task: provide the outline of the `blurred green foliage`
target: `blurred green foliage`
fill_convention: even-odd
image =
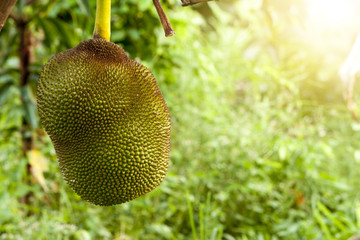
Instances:
[[[20,34],[14,18],[9,19],[0,35],[0,239],[189,239],[263,240],[288,239],[347,239],[358,232],[360,227],[360,140],[360,125],[352,121],[343,103],[336,72],[336,65],[331,65],[308,45],[296,38],[291,30],[301,25],[302,19],[290,14],[289,8],[302,7],[300,0],[284,1],[224,1],[183,8],[180,1],[168,0],[164,7],[177,35],[166,39],[151,1],[122,0],[112,2],[112,41],[122,46],[132,58],[145,64],[156,77],[172,115],[172,147],[169,171],[163,183],[154,191],[129,203],[111,207],[97,207],[83,201],[66,185],[61,175],[54,150],[48,137],[38,124],[34,95],[37,79],[43,64],[56,53],[75,46],[82,40],[92,37],[95,1],[76,0],[60,1],[35,1],[28,6],[24,0],[19,0],[13,14],[28,20],[27,28],[31,31],[32,55],[27,85],[20,87],[19,55],[18,50]],[[29,136],[33,137],[33,150],[24,153],[22,139]],[[31,125],[24,130],[24,121]],[[29,165],[34,173],[29,176]]]

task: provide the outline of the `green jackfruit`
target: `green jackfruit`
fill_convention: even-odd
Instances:
[[[78,46],[55,55],[44,67],[40,75],[37,90],[37,99],[39,115],[42,124],[52,140],[64,178],[73,190],[85,200],[97,205],[112,205],[127,202],[151,191],[161,183],[166,174],[168,165],[170,146],[170,114],[154,77],[146,67],[130,59],[122,48],[103,39],[98,38],[82,41]]]

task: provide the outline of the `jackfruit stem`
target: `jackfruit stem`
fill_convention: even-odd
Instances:
[[[110,41],[111,21],[111,0],[97,0],[96,15],[95,22],[95,26],[93,36],[93,38],[101,38]]]

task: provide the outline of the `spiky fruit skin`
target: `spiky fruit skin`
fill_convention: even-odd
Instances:
[[[40,75],[37,90],[38,110],[41,122],[53,143],[64,178],[73,190],[84,199],[94,204],[106,206],[123,203],[129,201],[147,193],[159,185],[166,175],[169,157],[170,145],[170,114],[154,77],[146,67],[130,59],[121,47],[102,39],[89,39],[81,42],[78,46],[55,55],[44,67]]]

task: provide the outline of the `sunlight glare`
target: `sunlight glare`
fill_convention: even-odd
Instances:
[[[312,23],[320,25],[327,28],[338,28],[350,24],[354,17],[356,9],[354,6],[358,4],[358,0],[308,0],[308,12],[310,19]]]

